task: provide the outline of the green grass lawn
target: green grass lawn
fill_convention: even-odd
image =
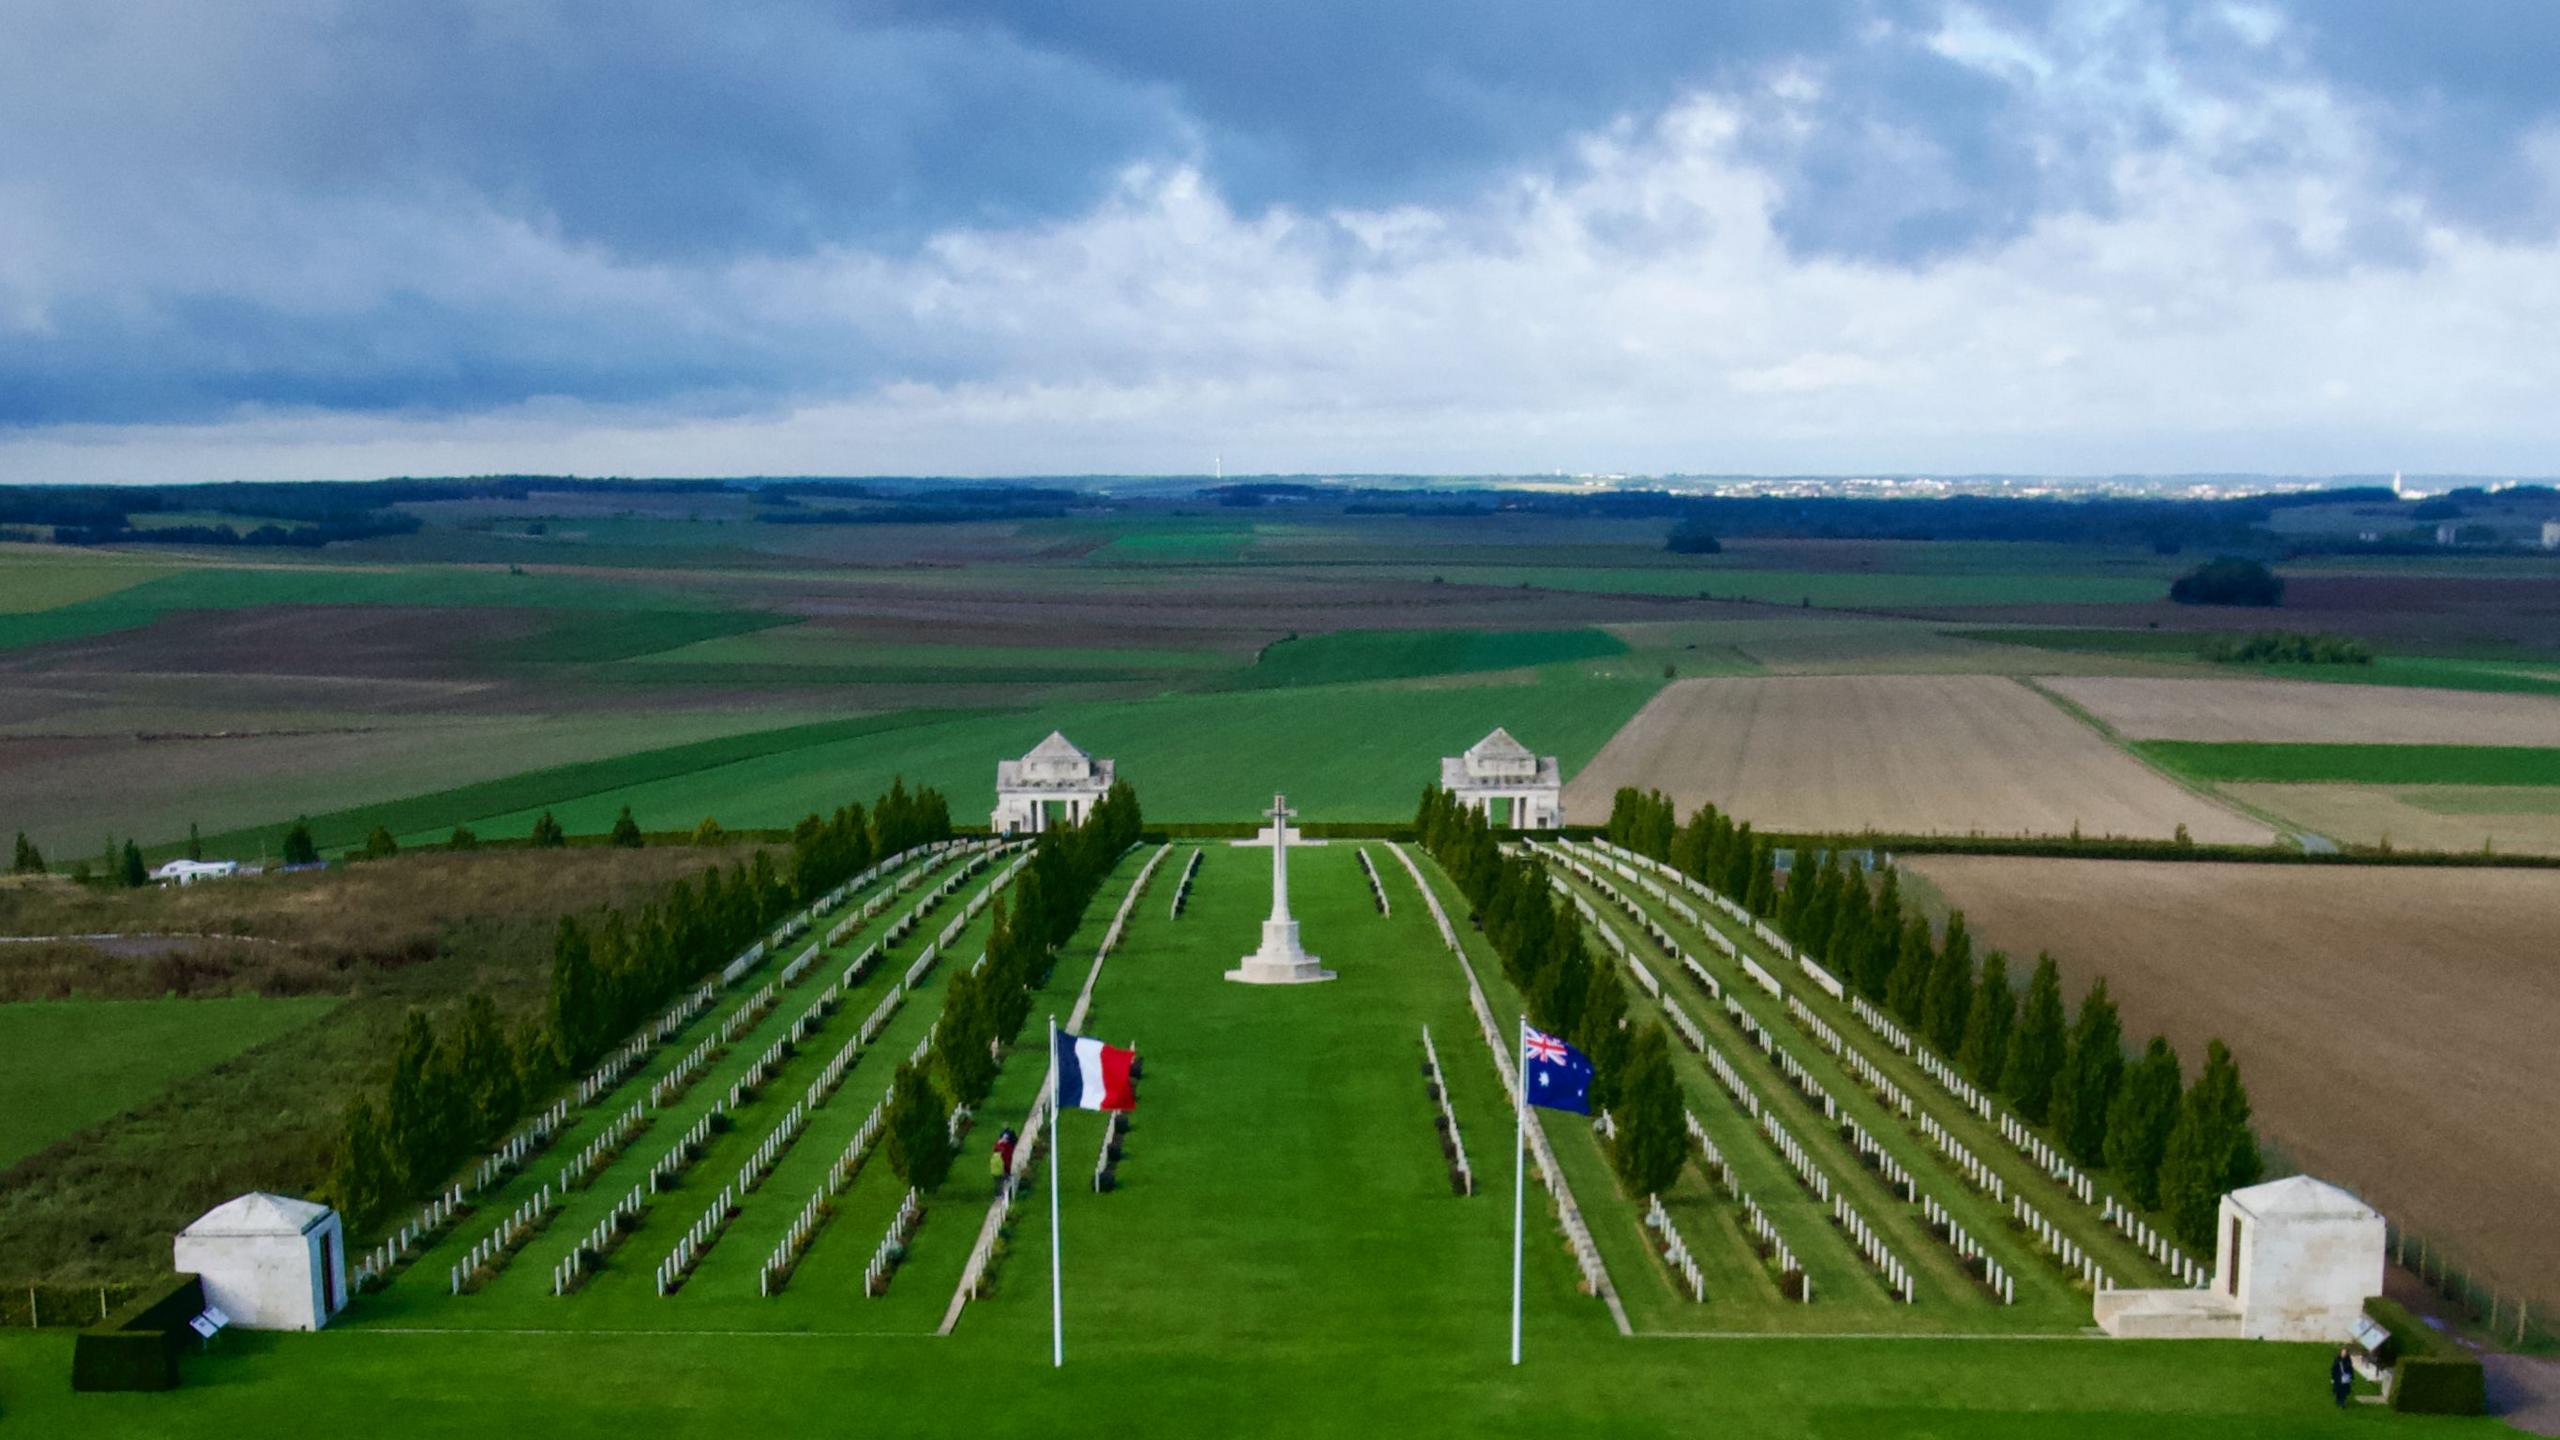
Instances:
[[[175,1082],[314,1020],[338,1004],[336,997],[127,1000],[123,1001],[70,1000],[0,1005],[0,1168],[158,1094]]]
[[[2316,782],[2415,785],[2560,786],[2560,748],[2455,745],[2143,741],[2133,747],[2147,759],[2183,775],[2208,782]]]
[[[1577,628],[1533,631],[1430,630],[1343,631],[1277,642],[1266,648],[1240,682],[1254,687],[1326,684],[1498,670],[1620,655],[1628,650],[1624,641],[1603,629]]]
[[[670,1198],[617,1258],[618,1286],[555,1300],[535,1284],[453,1300],[407,1281],[319,1335],[229,1334],[187,1365],[187,1385],[175,1394],[78,1396],[64,1382],[71,1342],[60,1331],[0,1335],[0,1411],[31,1435],[229,1437],[289,1427],[393,1435],[835,1434],[989,1437],[1105,1426],[1128,1435],[1313,1437],[1537,1432],[1564,1435],[2282,1437],[2342,1434],[2380,1419],[2330,1408],[2321,1347],[2034,1339],[1715,1336],[1712,1322],[1625,1339],[1576,1281],[1540,1199],[1530,1208],[1526,1364],[1505,1364],[1510,1229],[1508,1120],[1452,961],[1394,865],[1391,918],[1371,910],[1350,846],[1300,852],[1292,892],[1310,943],[1342,976],[1330,985],[1274,990],[1227,985],[1217,976],[1251,941],[1269,898],[1260,856],[1213,846],[1188,914],[1166,917],[1174,854],[1100,979],[1091,1032],[1141,1046],[1148,1070],[1115,1193],[1085,1189],[1101,1117],[1069,1115],[1060,1152],[1068,1362],[1050,1369],[1046,1189],[1019,1209],[1007,1266],[948,1339],[930,1334],[976,1220],[969,1204],[938,1206],[887,1297],[866,1300],[855,1284],[877,1217],[839,1215],[813,1255],[840,1248],[850,1267],[799,1276],[778,1302],[688,1290],[667,1300],[647,1293],[646,1268],[691,1208]],[[1422,1024],[1432,1025],[1486,1192],[1462,1199],[1448,1190],[1417,1063]],[[1078,982],[1115,890],[1105,889],[1052,983],[1060,1003]],[[1618,1235],[1612,1271],[1622,1291],[1651,1284],[1631,1235]],[[1624,1226],[1623,1204],[1584,1192],[1596,1225]],[[753,1195],[742,1219],[798,1203],[787,1189]],[[2401,1427],[2490,1434],[2493,1422],[2410,1422]],[[1007,1067],[1011,1107],[1036,1048]],[[653,1130],[633,1151],[644,1166],[667,1142]],[[874,1071],[829,1106],[860,1104]],[[681,1186],[699,1198],[712,1167]]]

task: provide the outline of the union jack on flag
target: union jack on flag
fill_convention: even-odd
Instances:
[[[1590,1114],[1589,1087],[1596,1069],[1587,1055],[1562,1040],[1523,1025],[1524,1084],[1529,1104],[1541,1107]]]

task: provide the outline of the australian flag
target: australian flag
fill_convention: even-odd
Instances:
[[[1527,1097],[1532,1105],[1584,1114],[1590,1114],[1589,1089],[1595,1070],[1589,1057],[1568,1043],[1530,1027],[1525,1029],[1523,1046]]]

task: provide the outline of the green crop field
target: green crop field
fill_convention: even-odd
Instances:
[[[2197,780],[2239,782],[2311,782],[2411,785],[2560,786],[2560,748],[2457,745],[2145,741],[2133,747],[2152,762]]]
[[[1263,652],[1243,682],[1258,686],[1310,685],[1498,670],[1625,654],[1626,643],[1603,629],[1580,629],[1498,632],[1454,630],[1342,631],[1274,643]]]
[[[1283,790],[1311,821],[1392,820],[1406,818],[1440,762],[1500,724],[1540,752],[1557,754],[1569,776],[1659,689],[1659,678],[1592,678],[1545,672],[1531,683],[1391,682],[1052,704],[1036,710],[934,720],[914,713],[875,721],[857,736],[791,744],[727,763],[669,762],[677,773],[586,788],[543,784],[504,804],[505,786],[474,787],[474,804],[423,796],[419,812],[436,818],[394,831],[419,840],[440,840],[452,824],[467,820],[484,837],[521,836],[547,807],[574,833],[602,832],[627,803],[645,829],[688,828],[707,815],[733,827],[786,825],[845,796],[876,793],[896,777],[939,787],[954,797],[986,795],[996,760],[1020,755],[1055,728],[1097,756],[1110,757],[1147,798],[1149,816],[1168,821],[1223,820],[1253,813]],[[367,809],[346,820],[357,838],[375,821]]]
[[[146,1100],[184,1078],[316,1019],[339,1002],[333,997],[125,1001],[71,1000],[0,1005],[0,1161],[1,1169],[55,1141]]]
[[[239,610],[288,605],[388,605],[426,607],[499,607],[601,612],[593,623],[605,640],[581,638],[575,629],[560,645],[566,659],[605,659],[667,645],[629,647],[644,638],[615,618],[636,611],[720,611],[723,607],[703,598],[663,588],[579,577],[450,566],[347,569],[319,563],[279,563],[260,568],[220,566],[165,571],[140,583],[28,613],[0,613],[0,650],[59,640],[84,638],[147,625],[167,614],[194,610]],[[675,643],[734,630],[716,629],[673,635]],[[756,624],[780,622],[747,612]],[[544,658],[538,640],[528,658]]]
[[[2385,654],[2365,664],[2212,664],[2213,673],[2344,684],[2366,684],[2498,693],[2560,694],[2560,670],[2531,661]],[[2202,651],[2220,635],[2192,631],[2002,627],[1951,629],[1943,632],[1957,638],[2059,651],[2113,654],[2168,660],[2187,659],[2206,665]]]
[[[1166,913],[1181,848],[1169,854],[1096,982],[1088,1033],[1139,1046],[1148,1063],[1114,1192],[1088,1189],[1101,1117],[1068,1115],[1058,1148],[1067,1364],[1050,1369],[1047,1191],[1026,1194],[991,1289],[936,1336],[989,1198],[984,1127],[1022,1114],[1037,1093],[1039,1010],[1064,1007],[1090,970],[1097,936],[1147,857],[1125,858],[1066,951],[949,1184],[932,1201],[884,1295],[865,1297],[861,1276],[899,1191],[882,1159],[858,1169],[778,1297],[758,1295],[759,1264],[884,1085],[889,1064],[930,1027],[950,965],[973,950],[982,919],[902,1007],[674,1295],[656,1294],[652,1269],[906,963],[921,935],[875,969],[667,1190],[648,1190],[640,1217],[575,1294],[549,1294],[552,1263],[807,1005],[862,936],[840,947],[731,1046],[496,1276],[469,1295],[448,1294],[448,1266],[744,996],[699,1019],[381,1292],[317,1335],[229,1334],[185,1361],[186,1385],[170,1395],[72,1395],[63,1381],[71,1345],[60,1331],[0,1335],[0,1412],[33,1435],[232,1436],[289,1426],[379,1433],[629,1435],[636,1430],[985,1436],[1092,1423],[1135,1435],[1364,1436],[1536,1428],[1563,1435],[2319,1436],[2372,1425],[2375,1416],[2330,1408],[2319,1346],[2091,1341],[2046,1313],[2010,1327],[1980,1298],[1934,1294],[1907,1308],[1843,1287],[1831,1325],[1906,1328],[1899,1336],[1738,1334],[1785,1303],[1742,1285],[1745,1261],[1719,1271],[1734,1287],[1701,1303],[1677,1296],[1575,1116],[1544,1117],[1635,1323],[1625,1336],[1578,1281],[1541,1193],[1527,1211],[1525,1364],[1504,1363],[1510,1256],[1509,1118],[1453,960],[1401,866],[1376,845],[1393,911],[1376,914],[1348,842],[1294,855],[1293,907],[1340,980],[1307,989],[1253,989],[1220,981],[1269,903],[1262,857],[1212,846],[1187,913]],[[1461,1130],[1486,1183],[1473,1197],[1451,1193],[1418,1063],[1426,1024],[1439,1044]],[[1729,1205],[1686,1203],[1693,1243],[1726,1254]],[[2408,1422],[2419,1429],[2488,1432],[2489,1422]]]

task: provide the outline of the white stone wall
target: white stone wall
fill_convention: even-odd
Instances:
[[[2383,1292],[2387,1224],[2378,1214],[2325,1216],[2253,1215],[2225,1196],[2220,1212],[2216,1287],[2238,1301],[2243,1338],[2343,1343],[2350,1337],[2366,1298]],[[2238,1255],[2231,1255],[2231,1225],[2236,1216],[2241,1226]]]
[[[333,1274],[339,1307],[344,1305],[343,1246],[339,1220],[334,1215],[307,1234],[179,1236],[173,1248],[176,1270],[201,1275],[208,1304],[224,1311],[235,1325],[249,1329],[312,1330],[326,1323],[325,1288]]]

